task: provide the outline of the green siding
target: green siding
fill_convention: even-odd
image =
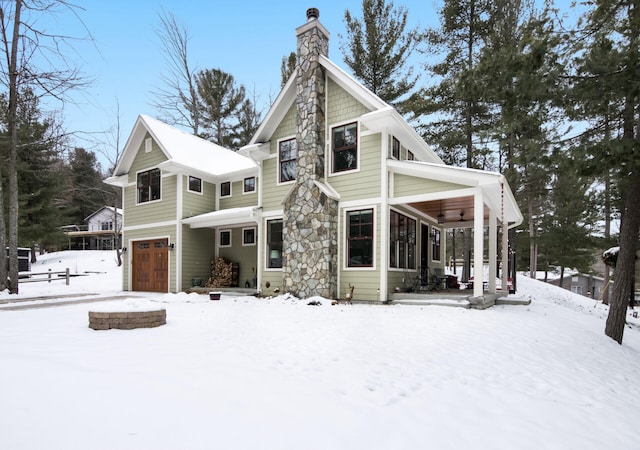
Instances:
[[[468,187],[457,184],[434,180],[431,180],[399,174],[395,174],[393,182],[394,190],[394,197],[399,197],[436,192],[441,192],[451,190],[462,189]]]
[[[334,80],[329,80],[328,87],[328,93],[327,97],[328,101],[327,116],[327,124],[341,122],[353,119],[371,111],[367,108],[333,81]]]
[[[188,175],[185,175],[181,177],[182,181],[183,205],[181,217],[183,218],[190,217],[205,213],[210,212],[215,210],[215,205],[216,185],[202,181],[202,193],[197,193],[188,191]]]
[[[204,284],[211,275],[211,262],[214,256],[215,248],[215,230],[211,229],[191,229],[184,224],[183,229],[182,256],[182,288],[185,290],[192,286],[192,278],[200,278]]]
[[[136,204],[136,188],[135,184],[125,188],[124,223],[125,228],[140,225],[176,220],[176,183],[178,178],[175,174],[166,176],[164,172],[161,178],[161,200],[158,201]]]
[[[167,160],[167,158],[155,141],[156,140],[152,140],[152,150],[148,153],[145,152],[145,139],[152,137],[147,133],[140,146],[133,161],[128,173],[128,179],[129,183],[136,183],[136,176],[137,172],[150,169]]]
[[[339,174],[329,176],[329,182],[332,187],[338,191],[341,197],[341,201],[347,201],[371,198],[376,198],[381,196],[381,167],[380,144],[380,133],[359,138],[359,171],[344,172]]]
[[[256,191],[252,193],[243,194],[243,180],[232,182],[231,189],[231,196],[220,198],[220,210],[242,207],[253,206],[257,206],[258,202],[258,179],[256,176]]]
[[[249,282],[249,287],[253,287],[253,280],[256,276],[257,252],[257,245],[243,245],[243,228],[250,228],[253,226],[245,226],[243,227],[231,228],[221,227],[220,229],[231,229],[231,247],[221,247],[218,251],[218,255],[232,262],[239,264],[239,277],[238,279],[239,287],[244,288],[246,282]],[[256,232],[257,234],[257,224],[256,226]]]

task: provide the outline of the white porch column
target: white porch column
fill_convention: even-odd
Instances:
[[[508,227],[504,220],[503,220],[501,224],[502,250],[502,261],[501,274],[502,290],[508,294],[508,269],[509,259],[508,236]]]
[[[489,240],[488,244],[489,264],[489,292],[495,294],[496,292],[496,280],[497,250],[497,218],[494,209],[489,209]]]
[[[484,239],[483,231],[484,227],[484,205],[482,192],[479,188],[474,195],[474,280],[473,297],[482,297],[484,277],[483,272],[483,261]]]

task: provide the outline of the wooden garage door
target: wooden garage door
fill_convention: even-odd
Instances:
[[[168,239],[157,239],[156,240],[138,241],[133,244],[132,282],[132,291],[168,292]]]

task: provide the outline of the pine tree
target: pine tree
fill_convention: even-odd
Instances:
[[[408,10],[403,5],[395,9],[393,1],[377,0],[362,0],[362,18],[356,18],[349,10],[345,10],[344,19],[347,31],[347,43],[340,46],[344,60],[355,76],[370,90],[386,102],[404,112],[403,96],[409,95],[419,78],[413,75],[413,69],[407,62],[420,40],[421,33],[416,29],[407,29]]]
[[[288,80],[292,76],[296,69],[297,57],[295,52],[291,52],[288,56],[283,56],[281,66],[281,87],[284,87]]]

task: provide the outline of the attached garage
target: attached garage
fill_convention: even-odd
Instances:
[[[132,246],[133,250],[132,255],[132,291],[161,292],[168,292],[169,267],[168,260],[168,239],[158,239],[135,241]]]

